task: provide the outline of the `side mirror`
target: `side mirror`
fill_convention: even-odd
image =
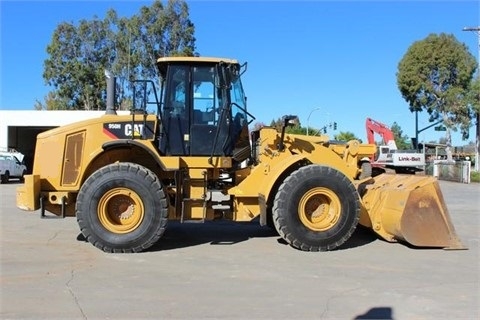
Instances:
[[[280,141],[277,147],[281,151],[283,151],[285,146],[284,144],[284,140],[286,127],[290,126],[294,126],[297,122],[298,124],[298,117],[294,115],[286,115],[282,117],[283,121],[283,125],[281,131],[281,136]]]

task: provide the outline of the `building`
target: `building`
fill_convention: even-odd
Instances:
[[[27,170],[30,172],[32,168],[35,148],[36,137],[39,133],[64,125],[83,120],[99,117],[105,113],[105,111],[78,111],[56,110],[52,111],[40,110],[0,110],[0,150],[7,149],[14,149],[25,155],[25,162],[27,166]],[[130,111],[120,111],[119,113],[128,113]]]

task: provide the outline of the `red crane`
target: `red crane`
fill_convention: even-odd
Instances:
[[[379,134],[382,138],[384,143],[388,146],[390,150],[398,150],[394,139],[394,135],[388,126],[382,123],[377,121],[370,118],[366,118],[366,125],[367,139],[369,144],[375,144],[374,135],[375,133]]]

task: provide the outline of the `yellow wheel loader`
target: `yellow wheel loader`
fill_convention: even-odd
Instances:
[[[272,227],[294,248],[307,251],[325,251],[337,248],[347,241],[359,223],[370,228],[386,241],[399,241],[422,247],[463,248],[453,227],[437,181],[431,177],[408,175],[381,175],[373,178],[365,160],[376,151],[374,144],[362,144],[355,140],[343,144],[330,141],[327,136],[310,136],[287,134],[285,130],[295,120],[295,116],[285,116],[282,131],[267,127],[250,132],[248,126],[254,118],[247,110],[241,78],[247,67],[232,59],[198,57],[165,57],[157,60],[160,77],[161,92],[158,99],[153,81],[136,81],[141,89],[132,101],[140,101],[140,106],[133,105],[130,115],[117,115],[108,102],[115,100],[107,93],[107,112],[101,117],[64,126],[39,134],[36,143],[33,174],[25,176],[25,184],[17,189],[17,206],[24,210],[39,210],[42,217],[76,216],[81,232],[91,244],[107,252],[137,252],[147,249],[161,238],[169,221],[194,222],[221,219],[236,221],[259,220],[260,224]],[[146,112],[152,104],[157,112]]]

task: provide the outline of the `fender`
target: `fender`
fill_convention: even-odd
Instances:
[[[181,157],[177,156],[161,156],[156,149],[152,144],[152,141],[144,140],[119,139],[117,140],[109,141],[103,144],[100,153],[118,148],[128,148],[137,147],[142,149],[146,151],[155,161],[159,165],[163,171],[172,171],[179,170],[180,166],[180,161]]]
[[[318,152],[310,155],[302,154],[296,154],[286,157],[272,167],[269,168],[268,178],[264,178],[262,183],[259,189],[261,194],[265,195],[265,199],[270,199],[271,194],[274,190],[275,186],[282,175],[289,174],[293,171],[292,167],[298,167],[310,164],[316,164],[331,167],[345,174],[351,170],[345,162],[341,161],[329,161],[330,157],[328,156],[332,156],[332,160],[336,158],[331,150],[325,147],[323,151],[322,149],[323,158],[315,156]],[[353,179],[347,175],[347,178],[353,181]]]

